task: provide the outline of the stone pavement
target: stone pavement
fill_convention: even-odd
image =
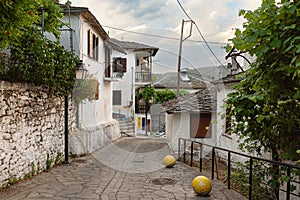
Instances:
[[[87,199],[115,200],[119,199],[123,200],[128,199],[140,199],[144,200],[151,199],[155,200],[160,199],[176,199],[180,200],[183,199],[232,200],[247,199],[232,190],[227,190],[224,184],[218,181],[213,181],[213,189],[209,197],[199,197],[193,191],[191,184],[194,177],[200,175],[198,170],[178,162],[174,168],[165,168],[162,163],[164,156],[172,153],[168,145],[161,139],[127,138],[121,138],[121,139],[87,156],[74,159],[68,164],[55,167],[49,172],[40,174],[35,176],[30,180],[23,181],[9,188],[5,191],[0,192],[0,200],[35,199],[41,200],[46,199],[60,200]]]

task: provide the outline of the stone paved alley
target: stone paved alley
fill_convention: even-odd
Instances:
[[[45,199],[61,200],[80,199],[100,199],[104,200],[127,199],[140,199],[144,200],[151,199],[155,200],[160,199],[200,199],[237,200],[245,198],[232,190],[227,190],[225,185],[218,181],[213,181],[213,189],[209,197],[200,197],[195,195],[192,188],[191,183],[194,177],[200,175],[198,170],[178,162],[174,168],[165,168],[162,162],[165,155],[172,153],[169,147],[162,139],[125,138],[121,139],[97,151],[90,155],[74,159],[72,159],[70,164],[54,167],[50,172],[37,175],[30,180],[23,181],[9,188],[5,191],[0,192],[0,199],[9,199],[13,200],[22,199],[36,199],[40,200]]]

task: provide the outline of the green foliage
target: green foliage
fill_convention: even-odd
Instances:
[[[174,91],[167,89],[163,89],[165,90],[156,90],[156,95],[157,93],[155,101],[157,103],[162,103],[166,101],[168,101],[172,99],[175,99],[176,97],[176,93]]]
[[[49,154],[47,154],[46,165],[46,171],[49,171],[52,167],[53,160],[50,158]]]
[[[31,176],[34,176],[36,172],[35,170],[35,166],[33,162],[31,165]]]
[[[143,88],[141,92],[139,93],[138,98],[138,99],[142,99],[149,104],[149,101],[152,99],[156,99],[157,94],[156,93],[156,92],[153,87],[149,86],[144,88]]]
[[[274,191],[269,187],[275,187],[278,185],[272,185],[270,181],[273,179],[269,179],[268,179],[270,174],[269,173],[269,166],[264,165],[263,163],[257,160],[253,160],[252,183],[252,199],[255,200],[263,199],[270,200],[275,199],[275,194],[271,191]],[[250,163],[251,162],[247,161],[243,163],[240,162],[236,163],[237,165],[234,169],[232,175],[233,188],[237,190],[237,191],[245,196],[248,196],[249,182],[249,173]],[[269,180],[269,184],[268,181],[266,180]],[[261,184],[264,183],[266,184]]]
[[[56,158],[55,159],[54,164],[57,165],[61,164],[63,161],[63,154],[61,152],[57,152]]]
[[[42,11],[44,14],[44,31],[55,35],[58,40],[59,36],[59,29],[63,24],[59,21],[63,16],[57,0],[32,0],[24,1],[4,0],[0,2],[0,51],[0,79],[12,82],[27,82],[45,86],[55,89],[59,95],[67,95],[72,91],[74,83],[76,65],[79,60],[77,56],[72,52],[67,51],[57,42],[50,41],[42,37]]]
[[[189,94],[189,92],[185,90],[180,90],[179,92],[179,96],[183,96]]]
[[[4,56],[0,57],[0,79],[12,82],[26,82],[33,83],[36,85],[44,85],[56,89],[59,95],[64,95],[68,94],[72,91],[74,84],[76,66],[79,60],[79,58],[72,52],[66,50],[57,42],[53,42],[42,37],[40,33],[32,31],[24,34],[21,39],[19,44],[12,45],[10,57],[6,57]]]
[[[163,103],[163,102],[171,100],[176,98],[176,92],[173,90],[166,89],[162,90],[156,90],[152,87],[145,87],[138,95],[138,99],[143,99],[147,102],[149,103],[149,101],[152,97],[155,103]],[[180,96],[185,96],[183,95],[189,94],[189,92],[184,90],[180,90]]]
[[[17,178],[13,177],[9,178],[8,182],[8,186],[14,185],[14,184],[18,183],[18,182]]]
[[[53,33],[58,38],[59,34],[58,28],[62,25],[59,19],[62,18],[61,8],[56,4],[59,1],[51,0],[29,0],[25,1],[5,0],[0,0],[0,25],[0,49],[9,45],[19,43],[20,41],[19,39],[29,30],[35,29],[41,31],[42,7],[44,10],[44,19],[45,31]]]
[[[300,112],[300,78],[300,28],[299,24],[300,18],[299,9],[300,5],[300,1],[296,1],[282,0],[279,4],[272,0],[264,0],[259,8],[253,11],[247,11],[243,10],[239,13],[248,21],[244,25],[244,31],[236,30],[235,36],[232,40],[234,47],[242,51],[245,51],[256,57],[256,60],[251,66],[240,83],[235,86],[236,92],[231,93],[226,106],[231,109],[230,114],[235,117],[237,123],[232,123],[231,131],[239,134],[244,141],[241,145],[241,148],[260,153],[263,150],[271,152],[273,159],[278,160],[284,157],[287,158],[296,159],[295,154],[297,147],[299,150]]]

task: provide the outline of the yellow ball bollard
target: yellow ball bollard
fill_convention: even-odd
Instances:
[[[165,166],[168,168],[169,168],[173,167],[176,163],[176,161],[174,157],[170,155],[166,155],[168,156],[165,156],[163,161]]]
[[[209,194],[210,193],[212,189],[212,185],[210,179],[204,176],[198,176],[194,178],[192,182],[192,185],[194,192],[201,196],[205,196]]]

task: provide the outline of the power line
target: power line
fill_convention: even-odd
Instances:
[[[162,67],[174,70],[175,72],[176,70],[176,68],[163,64],[157,62],[153,62],[153,64],[156,64]]]
[[[159,38],[164,39],[174,40],[179,41],[180,39],[173,37],[159,35],[144,33],[128,30],[120,28],[107,25],[101,25],[101,26],[112,29],[121,31],[126,32],[132,33],[140,35],[142,35],[146,36]],[[206,41],[207,43],[219,45],[223,45],[228,44],[223,42]],[[186,41],[192,42],[205,43],[205,41],[197,40],[188,40]]]
[[[212,69],[203,73],[194,73],[189,71],[186,73],[188,74],[200,77],[205,77],[211,79],[212,79],[212,77],[207,75],[216,70],[218,70],[219,74],[221,71],[218,67],[219,66],[212,66]],[[176,71],[176,68],[169,66],[158,62],[154,62],[152,63],[160,66],[164,68],[171,69],[175,71]],[[201,68],[197,68],[193,66],[192,66],[194,70],[197,70],[199,72],[199,69],[201,72]],[[223,67],[222,65],[221,67]]]
[[[195,25],[198,32],[206,45],[210,51],[211,53],[221,65],[222,66],[227,70],[220,60],[219,59],[215,54],[204,37],[195,21],[193,20],[192,19],[188,14],[182,5],[179,0],[177,0],[178,3],[181,8],[185,14],[190,20],[194,22]]]

